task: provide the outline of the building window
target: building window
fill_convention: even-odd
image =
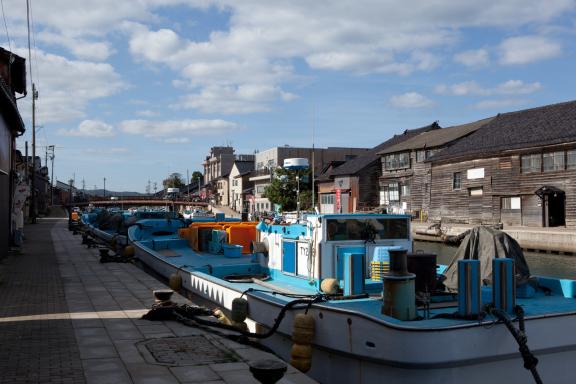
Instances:
[[[531,155],[525,155],[521,157],[521,163],[522,173],[534,173],[541,172],[542,159],[540,154],[533,154]]]
[[[399,183],[392,183],[388,184],[388,198],[390,202],[398,202],[400,201],[399,190]]]
[[[543,168],[544,172],[564,170],[565,158],[564,151],[556,151],[558,152],[543,153]]]
[[[331,204],[333,205],[335,201],[335,194],[321,194],[321,204]]]
[[[418,150],[416,153],[416,161],[419,162],[423,162],[426,158],[426,151],[424,150]]]
[[[460,190],[461,188],[461,172],[455,172],[454,174],[453,172],[452,185],[452,189],[455,190]]]
[[[401,187],[401,196],[410,196],[410,184],[403,184]]]
[[[469,192],[469,196],[473,197],[482,196],[483,196],[483,187],[474,187],[468,189]]]
[[[520,210],[521,208],[521,198],[519,197],[503,197],[501,201],[501,209],[506,210]]]
[[[467,179],[469,180],[480,179],[484,178],[484,168],[476,168],[472,169],[468,169],[467,172]]]
[[[567,153],[567,169],[576,169],[576,149],[572,149],[574,150],[568,150]]]
[[[381,206],[388,205],[389,201],[388,200],[388,195],[386,190],[380,190],[380,204]]]
[[[262,194],[264,193],[266,188],[268,185],[269,184],[266,184],[262,185],[256,185],[255,187],[257,195],[258,194]]]
[[[405,169],[410,167],[410,159],[409,152],[402,153],[398,153],[385,156],[385,160],[384,164],[385,170]]]

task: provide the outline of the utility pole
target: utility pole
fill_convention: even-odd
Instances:
[[[104,177],[103,180],[103,196],[105,200],[106,194],[106,177]]]
[[[37,214],[36,209],[36,192],[35,188],[36,170],[35,164],[36,152],[36,144],[35,109],[35,102],[38,97],[38,94],[35,88],[35,84],[33,82],[32,87],[32,166],[31,189],[30,209],[29,214],[31,224],[32,223],[36,223]]]
[[[73,185],[74,181],[73,179],[69,179],[69,199],[68,206],[69,210],[68,215],[69,215],[68,220],[69,230],[71,227],[72,219],[72,215],[73,195]]]
[[[50,145],[46,147],[47,155],[47,159],[51,159],[51,175],[50,179],[51,181],[50,186],[51,186],[50,191],[50,195],[51,207],[53,204],[53,190],[55,185],[54,180],[54,173],[53,175],[54,167],[54,161],[55,155],[54,153],[55,147],[54,145]],[[46,161],[46,165],[47,167],[47,163]],[[48,155],[49,152],[49,157]]]
[[[187,190],[188,200],[190,197],[190,184],[191,182],[189,176],[189,171],[187,168],[187,181],[186,179]]]

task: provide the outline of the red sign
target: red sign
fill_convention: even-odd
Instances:
[[[339,213],[341,210],[341,189],[336,189],[335,200],[335,209],[336,213]]]

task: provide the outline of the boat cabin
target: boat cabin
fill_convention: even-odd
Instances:
[[[308,215],[304,221],[297,224],[285,225],[259,225],[260,239],[268,251],[268,260],[262,260],[268,266],[272,280],[284,280],[288,278],[298,278],[301,285],[313,286],[319,290],[323,279],[337,279],[347,294],[356,294],[374,290],[381,291],[381,281],[378,277],[381,267],[386,268],[388,261],[388,251],[392,249],[403,249],[411,253],[412,245],[410,230],[410,219],[408,215],[340,214],[328,214],[324,215]]]

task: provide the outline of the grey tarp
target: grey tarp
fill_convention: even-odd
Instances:
[[[443,284],[451,291],[457,291],[458,284],[457,267],[458,260],[469,259],[475,259],[480,260],[481,276],[481,281],[488,285],[492,278],[492,258],[510,258],[515,261],[516,277],[517,284],[521,284],[527,281],[530,275],[528,266],[521,248],[515,239],[503,232],[489,227],[480,226],[471,229],[462,241],[451,262],[443,274],[447,277]]]

